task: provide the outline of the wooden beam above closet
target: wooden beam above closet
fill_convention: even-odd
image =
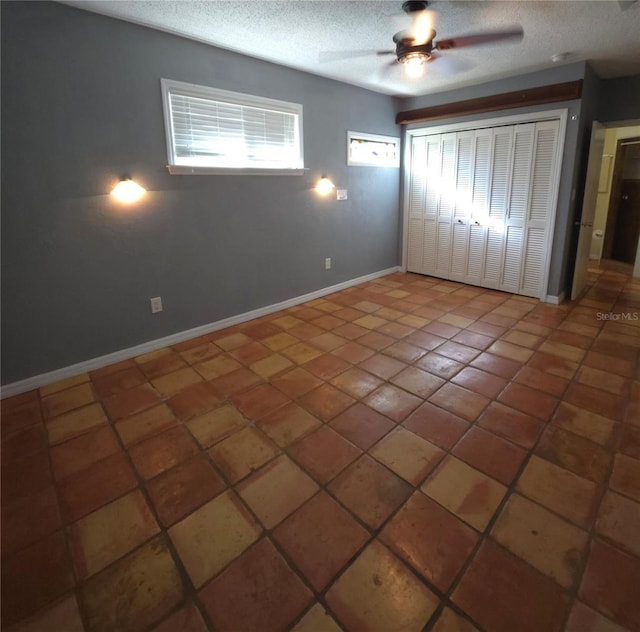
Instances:
[[[581,97],[583,80],[573,81],[506,93],[440,105],[401,112],[396,115],[396,124],[407,124],[494,111],[579,99]]]

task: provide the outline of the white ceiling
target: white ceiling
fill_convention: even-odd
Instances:
[[[433,0],[429,8],[434,11],[436,40],[478,31],[500,29],[520,24],[524,30],[524,38],[520,41],[440,52],[440,59],[428,63],[426,73],[418,79],[406,78],[392,56],[382,57],[373,54],[332,61],[319,61],[328,53],[358,50],[393,49],[392,34],[410,26],[412,20],[401,10],[401,0],[79,0],[67,3],[73,6],[166,31],[210,44],[384,93],[398,95],[422,95],[466,86],[551,67],[554,54],[569,53],[563,63],[589,59],[597,74],[604,78],[640,74],[640,0],[557,0],[553,1]]]

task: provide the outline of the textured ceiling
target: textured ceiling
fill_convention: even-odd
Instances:
[[[393,49],[393,33],[411,26],[410,18],[402,12],[400,0],[287,0],[214,0],[202,1],[180,0],[78,0],[69,5],[174,33],[217,46],[385,93],[397,95],[420,95],[462,87],[550,67],[554,54],[569,53],[564,63],[589,59],[597,74],[604,78],[640,74],[640,1],[601,0],[597,1],[491,1],[434,0],[429,4],[435,18],[436,40],[468,33],[521,25],[525,31],[522,41],[440,52],[439,60],[429,62],[425,75],[416,79],[407,78],[392,58],[372,54],[329,61],[325,59],[341,51]]]

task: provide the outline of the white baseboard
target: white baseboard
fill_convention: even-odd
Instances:
[[[303,303],[313,300],[344,289],[399,271],[399,265],[390,268],[353,279],[280,302],[266,306],[241,314],[177,333],[68,366],[2,386],[0,392],[0,399],[16,395],[90,371],[97,369],[209,333],[251,320]]]
[[[564,290],[558,295],[547,295],[544,302],[556,305],[562,304],[561,303],[565,300],[566,296],[566,290]]]

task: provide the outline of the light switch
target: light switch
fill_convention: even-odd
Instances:
[[[347,189],[338,189],[337,188],[336,193],[337,200],[347,200],[348,198],[348,193]]]

